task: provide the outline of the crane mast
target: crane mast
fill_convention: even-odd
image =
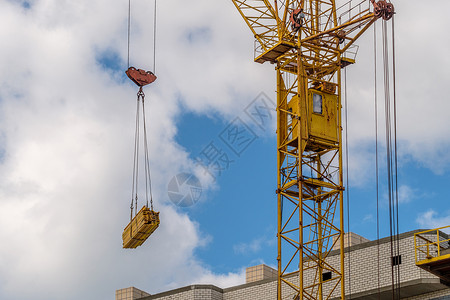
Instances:
[[[394,13],[393,5],[383,0],[378,1],[372,0],[363,1],[354,7],[351,1],[337,7],[337,0],[274,0],[231,0],[255,36],[255,61],[259,63],[274,63],[277,74],[277,175],[278,223],[277,229],[278,251],[277,260],[278,264],[277,299],[329,299],[338,297],[345,300],[344,267],[344,228],[343,193],[344,189],[342,161],[341,70],[354,62],[357,47],[354,43],[378,18],[389,20]],[[333,249],[338,250],[340,255],[329,256]]]

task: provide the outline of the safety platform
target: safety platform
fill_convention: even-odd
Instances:
[[[350,65],[355,63],[355,60],[350,58],[344,57],[342,57],[340,61],[341,67],[342,68],[344,68]]]
[[[158,227],[160,223],[159,216],[159,212],[156,212],[145,206],[142,208],[125,228],[122,235],[123,241],[123,248],[135,248],[143,244],[147,239]]]
[[[287,52],[295,47],[296,46],[292,43],[287,42],[283,41],[280,41],[273,46],[268,50],[264,52],[255,58],[255,62],[261,63],[261,64],[267,61],[273,62],[278,58],[283,55]],[[258,49],[255,50],[258,52]]]
[[[416,265],[425,270],[439,277],[443,281],[448,284],[450,284],[450,237],[442,230],[450,230],[450,226],[446,226],[417,233],[414,236]]]

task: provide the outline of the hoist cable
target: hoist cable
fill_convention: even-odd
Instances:
[[[130,37],[131,19],[131,0],[129,0],[128,5],[128,29],[127,40],[128,38],[127,47],[127,68],[131,67],[130,66]]]
[[[139,159],[140,137],[140,101],[142,100],[143,129],[144,139],[144,158],[145,186],[146,206],[148,207],[150,201],[151,210],[153,210],[153,205],[150,170],[150,161],[148,151],[148,145],[145,112],[145,95],[142,89],[141,85],[137,96],[136,123],[135,132],[134,151],[133,168],[132,191],[131,203],[130,207],[131,211],[130,217],[133,218],[133,207],[135,211],[135,216],[137,213],[138,190],[139,174]],[[130,67],[130,53],[131,19],[131,0],[129,0],[128,5],[127,52],[127,63],[129,69]],[[156,27],[157,5],[155,0],[154,7],[154,17],[153,40],[153,73],[156,69]]]
[[[388,60],[387,41],[387,34],[386,23],[384,20],[382,23],[382,35],[383,57],[384,80],[385,106],[385,119],[386,157],[387,171],[388,189],[389,211],[390,239],[391,268],[392,297],[395,299],[395,287],[394,266],[393,261],[394,253],[393,228],[393,224],[392,185],[392,180],[391,176],[392,174],[391,153],[390,116],[390,110],[389,87],[389,70],[388,66],[389,58]]]
[[[344,95],[345,117],[345,142],[346,140],[345,146],[346,168],[346,180],[347,186],[346,190],[347,206],[347,231],[350,235],[350,205],[349,182],[349,157],[348,134],[348,114],[347,91],[347,75],[346,68],[344,68]],[[351,299],[352,290],[351,285],[351,261],[350,240],[349,236],[347,240],[348,254],[348,273],[349,295],[349,299]],[[345,231],[343,236],[345,237]]]
[[[376,211],[377,233],[377,279],[378,299],[381,299],[380,278],[380,242],[379,209],[379,177],[378,170],[379,172],[378,153],[378,115],[377,92],[377,48],[376,37],[377,39],[376,30],[376,22],[374,25],[374,97],[375,131],[375,164],[376,186]]]
[[[153,43],[153,73],[157,74],[156,73],[156,36],[157,30],[156,32],[157,20],[157,0],[154,0],[154,18]]]
[[[396,234],[397,248],[397,257],[400,257],[400,253],[399,234],[400,234],[399,227],[399,204],[398,181],[398,163],[397,140],[397,114],[396,91],[396,69],[395,46],[395,31],[394,16],[392,16],[392,63],[393,89],[393,109],[394,113],[393,117],[394,127],[394,161],[395,183],[395,194],[396,216],[396,226],[397,230]],[[400,300],[400,269],[398,265],[397,270],[397,275],[398,289],[397,293]]]
[[[135,190],[136,194],[135,201],[135,216],[137,213],[138,205],[137,207],[138,198],[139,170],[139,154],[140,146],[139,148],[140,140],[140,115],[138,115],[136,120],[137,126],[135,141],[136,146],[137,144],[136,151],[136,177]],[[139,107],[140,103],[140,94],[138,91],[138,102],[137,104]],[[137,113],[140,113],[139,109]]]
[[[156,30],[157,24],[157,0],[154,0],[154,14],[153,35],[153,73],[156,73],[156,40],[157,28]],[[127,39],[127,68],[131,67],[130,66],[130,47],[131,25],[131,0],[129,0],[128,3],[128,18]]]
[[[385,94],[385,107],[386,129],[386,145],[387,167],[389,205],[390,237],[391,259],[391,267],[392,293],[393,299],[400,299],[400,271],[399,228],[398,183],[398,170],[397,147],[397,136],[396,127],[397,121],[396,117],[395,64],[395,54],[392,58],[393,68],[393,81],[394,85],[393,96],[393,100],[391,103],[391,95],[389,65],[388,32],[386,22],[383,22],[383,56],[384,72]],[[392,27],[392,48],[395,53],[394,32],[394,27]]]
[[[131,206],[130,204],[131,214],[130,219],[132,219],[133,215],[133,207],[134,209],[133,201],[136,201],[136,205],[137,207],[138,187],[138,167],[139,145],[139,114],[140,108],[139,102],[140,98],[138,92],[137,101],[136,115],[135,128],[135,134],[134,149],[133,168],[132,189]]]
[[[150,200],[150,206],[153,211],[153,205],[152,192],[150,170],[150,163],[148,147],[148,143],[146,126],[145,107],[145,95],[141,87],[137,95],[136,123],[135,136],[134,148],[133,171],[132,195],[131,204],[131,219],[133,215],[133,206],[135,210],[135,216],[137,213],[138,189],[139,175],[139,160],[140,138],[141,131],[140,128],[140,105],[142,100],[143,132],[144,161],[145,183],[145,190],[146,206],[147,208]]]
[[[147,208],[148,206],[149,201],[149,197],[150,195],[150,200],[151,210],[153,211],[152,189],[152,187],[150,165],[148,146],[147,137],[146,122],[145,111],[145,107],[144,94],[142,97],[142,106],[143,120],[144,140],[145,162],[145,176],[146,190],[146,194]]]

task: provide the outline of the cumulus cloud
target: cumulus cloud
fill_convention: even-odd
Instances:
[[[401,204],[407,204],[417,199],[423,198],[427,197],[426,193],[422,192],[418,189],[416,189],[407,185],[403,184],[398,187],[398,203]],[[388,192],[383,192],[383,200],[382,205],[387,206],[389,202],[389,197]],[[394,192],[392,202],[393,200],[394,202],[396,194],[394,190]]]
[[[450,103],[442,88],[433,88],[439,86],[445,86],[450,76],[449,66],[450,60],[446,52],[448,48],[448,40],[438,38],[442,35],[441,29],[450,26],[450,19],[443,17],[435,21],[436,10],[431,7],[424,7],[417,1],[394,1],[397,13],[395,17],[397,116],[399,163],[413,162],[429,169],[439,175],[447,173],[450,162],[450,154],[448,150],[450,143],[450,120],[447,115],[450,108]],[[373,66],[374,62],[373,31],[369,30],[358,42],[360,46],[356,60],[356,64],[347,68],[349,130],[350,149],[359,150],[361,142],[373,141],[375,136],[374,103],[374,77]],[[378,112],[379,120],[378,127],[380,147],[384,146],[384,100],[382,92],[383,85],[382,70],[379,65],[378,70]],[[374,159],[374,153],[356,161],[363,166],[372,163]],[[440,0],[434,3],[441,9],[450,9],[450,3],[444,0]],[[378,39],[378,62],[382,62],[381,51],[381,44]],[[421,17],[417,19],[411,17],[417,11],[421,11]],[[381,31],[381,24],[377,23],[378,36]],[[414,42],[420,37],[420,46]],[[424,15],[434,16],[432,20]]]
[[[244,243],[239,243],[233,246],[233,251],[237,254],[247,255],[252,254],[258,253],[263,247],[271,245],[274,243],[274,239],[268,239],[268,238],[264,236],[262,237],[256,238],[247,243],[243,242]]]
[[[200,278],[198,278],[196,282],[206,284],[210,284],[213,282],[218,286],[222,288],[225,288],[234,286],[245,283],[245,270],[243,267],[239,272],[235,273],[219,274],[215,274],[209,271],[205,270]]]
[[[366,214],[363,218],[363,220],[361,220],[365,223],[366,222],[370,222],[370,223],[374,222],[374,218],[373,214]]]
[[[438,228],[440,227],[449,226],[450,222],[450,212],[443,213],[439,213],[431,209],[418,215],[416,222],[422,227],[420,228],[429,229]],[[447,228],[444,232],[450,233],[450,230]]]
[[[234,253],[241,254],[255,253],[260,251],[263,241],[262,239],[257,239],[253,240],[249,243],[240,243],[236,245],[233,246]]]
[[[400,185],[398,189],[398,199],[399,203],[408,203],[413,200],[421,196],[419,195],[418,194],[418,190],[411,187],[407,185]]]

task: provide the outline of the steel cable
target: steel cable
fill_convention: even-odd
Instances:
[[[157,19],[157,0],[154,0],[154,12],[153,33],[153,73],[157,74],[156,73],[156,49]],[[131,23],[131,0],[129,0],[128,3],[128,18],[127,39],[127,68],[131,67],[130,66],[130,55]]]
[[[147,206],[148,208],[149,197],[150,195],[150,202],[152,212],[153,210],[152,188],[150,165],[147,137],[146,123],[144,98],[145,94],[142,97],[142,104],[143,122],[144,140],[145,162],[145,166],[146,192],[146,196]]]
[[[138,176],[139,144],[139,136],[140,128],[139,115],[140,117],[139,111],[140,111],[139,107],[139,103],[140,97],[138,92],[137,101],[136,115],[135,126],[135,135],[134,148],[133,169],[132,188],[131,207],[130,205],[131,213],[130,220],[132,219],[133,215],[133,202],[134,200],[136,204],[135,209],[137,208],[138,190]]]
[[[397,113],[396,90],[396,70],[395,47],[395,31],[394,16],[392,16],[392,55],[393,93],[393,107],[394,113],[393,117],[394,127],[394,158],[395,180],[395,196],[396,214],[396,218],[397,252],[397,257],[400,257],[400,252],[399,233],[400,235],[399,226],[399,204],[398,181],[398,163],[397,140]],[[397,270],[397,274],[398,290],[397,292],[399,300],[400,298],[400,266],[398,265]]]
[[[349,157],[348,134],[348,128],[349,130],[348,121],[348,114],[347,91],[347,75],[346,68],[344,68],[344,89],[345,123],[345,129],[346,127],[345,136],[345,141],[346,141],[345,145],[346,167],[346,180],[347,186],[346,190],[347,206],[347,231],[350,235],[350,210],[349,177]],[[347,239],[348,255],[348,271],[349,293],[349,299],[351,299],[352,292],[351,283],[351,259],[350,242],[350,238]],[[345,229],[344,231],[344,242],[345,240]]]
[[[378,299],[381,299],[380,280],[380,244],[379,239],[380,241],[379,210],[379,178],[378,147],[378,108],[377,97],[378,99],[377,92],[377,45],[376,41],[377,37],[376,30],[376,22],[374,25],[374,97],[375,131],[375,164],[376,186],[376,211],[377,233],[377,279]]]
[[[392,188],[392,180],[391,176],[392,174],[391,153],[390,110],[389,87],[389,75],[387,43],[387,34],[386,23],[384,20],[382,23],[382,39],[383,61],[384,80],[385,114],[385,128],[386,156],[388,188],[389,214],[390,245],[391,267],[391,272],[392,294],[393,299],[395,299],[395,283],[393,258],[394,256],[393,225],[393,221]]]
[[[128,5],[128,24],[127,45],[127,68],[131,67],[130,66],[130,36],[131,18],[131,0],[129,0]]]
[[[382,22],[383,52],[384,79],[385,99],[385,115],[386,137],[386,157],[388,185],[389,211],[390,234],[391,268],[392,294],[393,299],[400,299],[400,271],[399,226],[399,210],[398,187],[397,130],[396,104],[395,77],[395,55],[392,56],[393,72],[393,92],[390,87],[389,57],[387,21]],[[394,27],[392,27],[392,51],[395,52],[394,33]],[[394,95],[391,103],[391,93]]]
[[[156,74],[156,38],[157,30],[156,32],[157,20],[157,0],[154,0],[154,18],[153,43],[153,73]]]

